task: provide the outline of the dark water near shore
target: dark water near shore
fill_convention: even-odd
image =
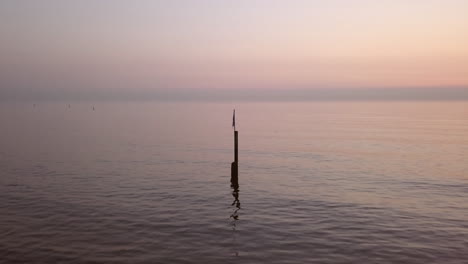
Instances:
[[[230,183],[230,164],[233,160],[231,114],[234,104],[211,103],[103,103],[87,104],[52,103],[48,104],[0,104],[0,263],[325,263],[468,263],[468,102],[312,102],[308,103],[236,103],[240,142],[239,193],[240,209],[236,207]]]

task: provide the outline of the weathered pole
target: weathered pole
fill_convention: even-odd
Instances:
[[[238,131],[236,130],[235,123],[235,111],[234,109],[233,116],[234,138],[234,162],[232,162],[231,167],[231,186],[237,189],[239,185],[238,182]]]
[[[239,184],[238,186],[238,131],[234,131],[234,162],[232,162],[231,167],[231,183],[232,187],[237,188],[238,188]]]
[[[237,165],[238,161],[238,131],[234,131],[234,158],[235,158],[234,160]]]

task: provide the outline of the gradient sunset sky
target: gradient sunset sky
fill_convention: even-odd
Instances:
[[[1,0],[0,5],[0,89],[11,91],[52,90],[78,91],[84,89],[110,91],[138,89],[148,91],[160,89],[292,89],[355,88],[376,89],[442,87],[468,87],[468,0],[351,0],[307,1],[241,0],[231,1],[209,0],[125,1]]]

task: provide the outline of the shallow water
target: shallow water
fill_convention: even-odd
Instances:
[[[72,103],[69,109],[66,103],[0,104],[0,263],[82,263],[86,262],[127,263],[468,263],[468,102],[333,102],[281,103]],[[231,126],[231,111],[235,105],[240,142],[239,173],[239,209],[230,185],[230,164],[233,160],[233,134]]]

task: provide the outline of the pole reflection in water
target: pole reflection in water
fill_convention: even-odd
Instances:
[[[236,234],[236,227],[237,222],[239,219],[239,210],[241,209],[240,205],[239,194],[239,185],[237,181],[233,181],[231,177],[231,181],[232,195],[234,199],[234,200],[231,205],[235,208],[233,212],[230,216],[231,221],[230,224],[232,228],[233,232],[233,248],[235,257],[239,256],[239,252],[237,247]]]

